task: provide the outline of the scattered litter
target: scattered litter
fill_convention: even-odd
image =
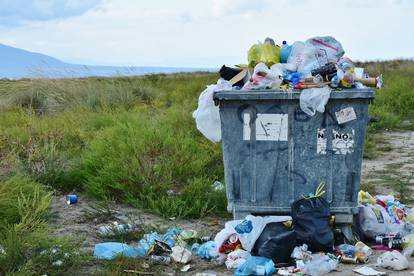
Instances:
[[[59,260],[58,260],[54,262],[53,261],[52,266],[57,266],[58,267],[63,265],[63,261]]]
[[[210,260],[218,258],[220,253],[219,254],[218,250],[214,241],[209,241],[198,247],[197,254],[199,256],[203,259]]]
[[[122,243],[114,242],[107,242],[105,243],[99,243],[95,245],[94,254],[94,256],[98,259],[102,259],[111,260],[120,255],[127,257],[138,257],[142,256],[139,251],[135,248],[126,244]]]
[[[385,272],[381,272],[374,269],[370,267],[366,266],[361,266],[363,267],[360,267],[353,269],[353,271],[359,274],[361,274],[367,276],[372,276],[383,275],[387,274]]]
[[[203,272],[199,273],[196,273],[195,276],[217,276],[217,274],[208,272]]]
[[[410,234],[402,238],[402,246],[404,250],[403,251],[404,256],[412,256],[414,251],[414,234]],[[1,253],[1,249],[0,251]]]
[[[260,275],[270,275],[275,272],[275,265],[272,260],[265,257],[250,256],[244,263],[239,266],[235,272],[235,276]]]
[[[181,263],[186,264],[192,259],[192,255],[191,251],[181,246],[174,246],[173,248],[172,246],[172,251],[171,255],[172,259],[176,262],[180,262]]]
[[[368,246],[361,242],[358,242],[355,246],[348,244],[342,244],[336,247],[334,251],[336,255],[342,263],[352,264],[363,263],[367,263],[371,254],[373,253],[372,249],[368,247]]]
[[[113,224],[105,225],[99,227],[98,230],[98,234],[102,236],[111,236],[117,234],[124,234],[130,232],[132,232],[134,228],[132,224],[120,224],[117,222],[113,222]]]
[[[68,205],[75,204],[78,202],[78,198],[77,195],[71,194],[72,195],[67,195],[66,197],[66,201]]]
[[[216,225],[220,225],[220,221],[218,220],[213,220],[209,222],[208,221],[208,225],[215,226]]]
[[[225,186],[222,182],[218,181],[215,181],[213,184],[213,189],[216,191],[223,191],[225,190]]]
[[[183,266],[180,270],[182,272],[187,272],[191,269],[191,265],[187,265]]]
[[[153,264],[167,264],[171,263],[171,257],[169,256],[162,256],[150,255],[149,258],[149,262]]]
[[[229,240],[229,237],[236,234],[237,238],[238,238],[243,249],[249,252],[252,250],[255,243],[258,238],[267,224],[273,222],[282,222],[291,220],[291,216],[273,216],[263,217],[257,216],[249,215],[243,220],[236,220],[230,221],[225,224],[225,228],[219,232],[216,236],[214,241],[215,241],[217,248],[221,248],[221,246]],[[237,249],[237,245],[233,250]]]
[[[152,272],[146,272],[134,270],[123,270],[123,273],[137,274],[140,275],[154,275],[154,273]]]
[[[238,249],[228,254],[227,257],[225,264],[226,264],[227,269],[236,269],[248,259],[251,255],[250,253],[246,251],[241,249]]]
[[[254,246],[252,250],[253,255],[266,257],[272,259],[273,262],[278,265],[283,264],[288,264],[290,261],[290,257],[295,247],[296,241],[296,232],[291,228],[286,227],[280,222],[276,222],[272,223],[268,223],[263,230],[259,237],[256,241]]]
[[[399,252],[394,250],[395,251],[390,252],[386,252],[379,256],[377,260],[377,266],[389,269],[398,271],[408,269],[409,265],[407,258]]]
[[[308,247],[307,244],[302,244],[304,245],[295,247],[291,255],[291,257],[297,260],[299,260],[308,261],[312,259],[312,252],[308,251]]]
[[[332,271],[336,269],[338,265],[338,262],[335,256],[328,255],[322,254],[313,254],[312,260],[311,260],[307,262],[298,262],[296,263],[298,268],[303,272],[312,276],[316,276],[331,272]]]

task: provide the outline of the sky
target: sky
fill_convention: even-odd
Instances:
[[[200,1],[190,0],[32,0],[0,0],[0,43],[53,56],[66,62],[97,65],[140,66],[211,67],[247,63],[247,52],[250,46],[270,36],[280,45],[284,39],[288,44],[315,36],[331,35],[341,42],[347,56],[354,60],[377,60],[414,57],[414,32],[412,27],[414,18],[414,0],[206,0]]]

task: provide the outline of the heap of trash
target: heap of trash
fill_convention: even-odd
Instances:
[[[248,64],[231,67],[223,65],[219,71],[220,77],[216,84],[209,85],[200,95],[197,109],[193,114],[197,124],[197,128],[210,140],[214,142],[219,142],[221,138],[219,109],[214,103],[213,98],[214,92],[226,90],[227,91],[233,90],[249,92],[265,90],[279,92],[301,92],[300,99],[300,106],[303,111],[310,116],[314,116],[316,112],[323,112],[332,90],[345,92],[350,89],[382,88],[383,83],[381,75],[373,77],[364,72],[364,68],[357,67],[351,59],[345,56],[345,52],[340,42],[330,36],[310,38],[304,42],[298,40],[289,46],[285,40],[281,46],[276,45],[273,39],[267,37],[264,42],[255,44],[249,49],[247,54]]]
[[[359,265],[352,270],[360,275],[382,275],[386,273],[376,269],[385,269],[397,271],[409,269],[408,258],[414,254],[414,209],[408,209],[392,195],[378,195],[374,197],[361,190],[358,195],[359,209],[355,226],[358,230],[359,240],[353,244],[343,242],[343,238],[335,230],[334,220],[327,201],[323,196],[322,185],[315,194],[310,194],[292,203],[291,208],[291,216],[257,216],[249,215],[241,220],[233,220],[226,222],[224,228],[216,234],[214,240],[207,237],[200,237],[196,231],[189,229],[180,229],[173,227],[163,234],[153,232],[145,234],[142,239],[133,245],[115,242],[95,244],[94,256],[99,259],[111,260],[119,256],[138,258],[145,258],[152,264],[170,264],[174,262],[182,264],[181,272],[194,271],[194,260],[199,259],[224,265],[237,276],[248,275],[322,275],[337,270],[340,263],[347,265]],[[373,259],[376,251],[383,253]]]

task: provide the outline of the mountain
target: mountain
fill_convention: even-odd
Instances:
[[[212,71],[212,69],[204,68],[189,68],[167,67],[138,67],[102,66],[94,66],[66,63],[62,61],[44,54],[36,53],[0,44],[0,78],[18,79],[21,78],[70,78],[98,76],[101,77],[128,76],[136,76],[148,74],[161,73],[196,72],[194,71]]]

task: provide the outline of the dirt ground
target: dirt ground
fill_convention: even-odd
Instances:
[[[113,204],[104,206],[94,200],[90,199],[83,195],[79,195],[79,203],[67,206],[64,195],[56,195],[53,200],[51,225],[56,235],[70,234],[83,240],[83,251],[92,255],[95,244],[106,240],[98,235],[98,228],[113,221],[121,223],[133,223],[141,227],[143,231],[154,229],[164,231],[173,225],[183,229],[194,229],[202,236],[209,236],[214,238],[215,234],[223,228],[225,221],[230,218],[211,217],[195,220],[164,219],[136,208]],[[409,175],[414,167],[414,132],[394,132],[382,134],[389,143],[390,150],[380,155],[375,160],[363,160],[362,183],[370,183],[374,185],[376,191],[383,193],[390,192],[392,188],[389,183],[390,178],[383,178],[387,174],[397,177]],[[199,272],[206,272],[218,275],[233,275],[234,271],[228,271],[225,266],[196,259],[191,261],[191,270],[184,275],[195,275]],[[387,272],[387,275],[414,275],[410,273],[414,268],[413,258],[410,258],[410,269],[402,272],[396,272],[374,267],[377,257],[383,252],[375,252],[368,265],[380,271]],[[352,271],[356,266],[352,265],[346,265],[340,264],[337,271],[328,274],[333,276],[346,275],[359,275]],[[102,274],[102,265],[97,263],[85,266],[79,274],[83,275]],[[173,275],[171,270],[166,275]],[[175,275],[183,275],[181,271]]]

